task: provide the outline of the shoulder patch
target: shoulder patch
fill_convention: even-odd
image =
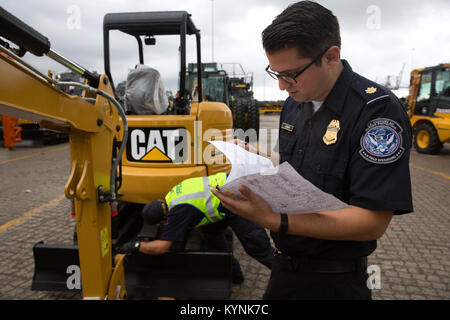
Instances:
[[[370,121],[367,126],[365,132],[361,138],[360,142],[361,148],[359,153],[367,161],[377,164],[387,164],[392,163],[399,159],[404,154],[404,149],[402,146],[402,136],[401,134],[403,130],[398,123],[390,119],[384,118],[378,118]]]

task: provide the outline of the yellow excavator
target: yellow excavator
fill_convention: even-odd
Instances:
[[[198,101],[191,101],[185,87],[186,63],[186,37],[195,35],[197,52],[197,63],[201,65],[200,34],[186,11],[163,12],[111,13],[104,17],[105,74],[97,75],[53,50],[47,38],[4,9],[0,7],[0,81],[0,114],[36,122],[42,127],[69,134],[71,170],[64,192],[67,198],[72,200],[76,222],[74,243],[70,245],[38,243],[34,246],[35,271],[31,290],[79,290],[85,299],[111,299],[172,297],[178,299],[227,299],[231,293],[231,252],[208,252],[200,248],[167,253],[161,256],[149,256],[138,253],[126,256],[115,251],[119,245],[139,237],[150,239],[157,236],[158,230],[144,231],[140,211],[144,203],[161,198],[176,184],[189,177],[204,176],[231,169],[224,155],[219,153],[207,141],[232,139],[232,117],[230,109],[223,103],[202,101],[201,68],[198,69]],[[140,98],[159,94],[150,92],[133,99],[132,80],[141,79],[129,75],[125,98],[120,102],[114,87],[109,58],[109,32],[122,32],[136,39],[139,52],[139,67],[144,65],[143,44],[154,45],[158,35],[176,35],[180,40],[180,74],[179,89],[172,107],[162,104],[162,110],[139,113],[142,106],[135,104]],[[85,78],[85,83],[60,81],[41,72],[21,58],[26,53],[51,58]],[[67,94],[58,88],[73,86],[84,89],[81,97]],[[158,81],[151,80],[148,90],[158,90]],[[141,67],[137,71],[151,69]]]

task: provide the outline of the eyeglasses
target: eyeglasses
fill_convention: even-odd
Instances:
[[[322,52],[307,65],[302,69],[298,72],[294,74],[287,73],[281,74],[269,70],[270,66],[269,64],[265,69],[265,70],[272,78],[276,80],[281,79],[286,82],[291,84],[295,84],[297,83],[296,78],[298,77],[304,72],[312,65],[320,59],[325,53],[329,48],[328,48]]]

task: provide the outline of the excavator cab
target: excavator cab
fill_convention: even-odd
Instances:
[[[183,11],[169,12],[112,13],[104,16],[104,40],[105,72],[113,82],[110,58],[110,39],[109,34],[113,31],[118,31],[136,38],[139,52],[139,65],[144,65],[144,59],[142,39],[147,43],[157,46],[158,36],[176,36],[180,38],[179,53],[180,60],[179,87],[172,107],[166,105],[163,113],[150,115],[142,114],[127,114],[128,128],[128,142],[122,160],[122,201],[137,204],[145,204],[153,200],[160,199],[175,185],[187,178],[214,174],[221,171],[229,171],[230,167],[223,155],[217,155],[207,141],[213,139],[231,139],[232,120],[231,112],[227,105],[220,102],[202,101],[200,93],[198,101],[193,101],[186,87],[186,37],[193,34],[196,39],[197,63],[201,63],[200,31],[197,30],[188,13]],[[124,104],[128,110],[127,101],[130,101],[127,88],[125,92]],[[151,65],[152,68],[158,69],[158,66]],[[201,93],[201,79],[199,89]],[[197,73],[201,75],[201,69]]]
[[[171,113],[188,115],[189,111],[190,98],[189,93],[185,88],[186,66],[186,50],[187,36],[195,35],[197,52],[197,63],[201,63],[200,31],[195,26],[191,19],[191,15],[184,11],[176,11],[172,12],[148,12],[126,13],[114,13],[106,14],[103,21],[104,43],[104,60],[105,72],[114,85],[112,74],[114,70],[111,69],[111,54],[110,36],[111,32],[116,31],[126,34],[136,39],[138,47],[139,65],[144,65],[144,50],[143,39],[145,45],[157,47],[158,37],[175,35],[180,37],[179,52],[180,64],[179,83],[179,87],[174,105]],[[176,60],[172,63],[176,65]]]
[[[14,58],[14,62],[0,56],[0,71],[12,75],[16,82],[0,79],[0,111],[11,116],[19,116],[54,130],[68,133],[70,138],[71,172],[65,188],[66,197],[72,200],[76,225],[73,245],[38,243],[34,247],[35,272],[32,283],[32,290],[53,290],[82,291],[83,297],[100,299],[173,297],[179,299],[227,299],[231,293],[231,252],[206,252],[200,242],[191,248],[154,257],[138,254],[126,255],[116,253],[116,248],[126,242],[137,239],[150,240],[158,236],[159,229],[142,225],[141,208],[152,200],[162,199],[173,186],[190,177],[206,176],[221,172],[229,172],[231,168],[224,155],[217,151],[208,141],[232,139],[232,118],[230,109],[224,103],[201,100],[201,68],[199,68],[199,100],[193,101],[185,87],[186,65],[186,36],[196,35],[197,63],[201,64],[200,33],[193,23],[189,14],[185,11],[165,12],[113,13],[105,15],[103,23],[104,29],[105,75],[97,75],[53,51],[48,39],[0,7],[0,36],[20,47],[15,53],[0,43],[0,50]],[[159,80],[156,65],[141,68],[127,79],[146,78],[131,90],[139,94],[121,101],[111,71],[109,36],[112,31],[119,31],[137,39],[139,54],[139,65],[144,65],[142,40],[147,44],[155,44],[158,36],[178,36],[180,41],[180,59],[179,88],[173,104],[169,106],[164,98],[164,88]],[[74,85],[60,82],[41,73],[20,58],[27,51],[39,56],[46,55],[87,78],[85,83],[75,85],[84,88],[81,97],[69,95],[59,89],[59,85]],[[33,99],[26,95],[16,93],[24,90],[46,99]],[[139,106],[139,101],[150,104]],[[126,84],[126,90],[134,86]]]

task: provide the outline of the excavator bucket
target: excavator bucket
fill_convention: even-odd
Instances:
[[[218,252],[188,251],[177,253],[170,253],[159,256],[151,256],[139,253],[127,256],[124,263],[125,267],[125,282],[128,299],[156,299],[160,297],[169,297],[177,299],[228,299],[231,293],[231,252]],[[78,245],[53,245],[40,242],[33,247],[35,270],[32,283],[32,290],[64,291],[81,292],[81,278],[79,264]]]
[[[33,250],[35,265],[31,289],[38,291],[44,290],[51,291],[81,291],[81,281],[79,264],[78,245],[62,245],[44,244],[43,242],[39,242],[34,245]]]
[[[229,299],[231,292],[231,265],[232,257],[231,253],[221,252],[197,252],[192,252],[170,253],[164,255],[156,256],[152,256],[138,253],[127,257],[125,261],[125,280],[127,291],[128,299],[156,299],[159,297],[169,297],[177,299],[213,299]]]

